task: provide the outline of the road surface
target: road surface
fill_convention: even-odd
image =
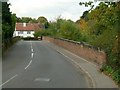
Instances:
[[[71,63],[68,61],[69,59],[57,52],[55,49],[48,47],[48,45],[42,41],[25,41],[21,40],[11,47],[5,54],[3,58],[2,67],[3,73],[2,80],[3,78],[2,83],[0,86],[0,87],[7,88],[85,88],[89,87],[88,81],[86,79],[85,75],[77,68]]]

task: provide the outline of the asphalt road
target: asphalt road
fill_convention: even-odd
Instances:
[[[2,78],[2,83],[0,86],[0,87],[7,88],[85,88],[89,87],[89,86],[84,74],[77,68],[71,63],[67,60],[69,59],[65,57],[52,48],[48,47],[43,41],[23,41],[21,40],[10,48],[5,54],[3,58],[2,67],[2,73],[3,71]]]

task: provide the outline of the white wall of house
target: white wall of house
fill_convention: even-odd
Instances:
[[[14,36],[18,36],[25,37],[34,37],[34,33],[36,32],[33,31],[15,31],[14,34]]]

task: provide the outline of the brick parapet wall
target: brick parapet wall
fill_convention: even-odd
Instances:
[[[100,49],[86,44],[73,41],[64,39],[53,38],[49,37],[43,37],[43,40],[46,40],[51,42],[59,46],[64,48],[65,49],[66,49],[71,52],[83,58],[84,58],[89,61],[94,62],[99,65],[101,65],[106,62],[106,56],[105,52],[104,52],[100,50],[98,50]]]

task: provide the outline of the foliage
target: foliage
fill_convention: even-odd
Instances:
[[[35,32],[34,36],[37,38],[43,36],[49,36],[63,38],[78,41],[85,42],[90,44],[96,47],[98,47],[105,51],[107,55],[107,61],[103,66],[102,68],[104,72],[109,73],[109,74],[116,82],[120,84],[120,46],[119,48],[120,40],[120,1],[118,2],[102,2],[94,9],[93,10],[94,5],[93,2],[89,1],[90,2],[80,2],[79,5],[84,5],[87,7],[91,6],[90,7],[90,9],[84,12],[80,19],[76,21],[76,23],[70,20],[66,20],[59,17],[58,17],[56,21],[48,23],[48,20],[44,17],[42,16],[37,19],[29,17],[21,17],[23,18],[16,17],[16,15],[15,14],[11,14],[9,6],[9,5],[11,5],[6,2],[2,2],[2,24],[3,46],[5,43],[5,46],[12,41],[12,39],[13,33],[15,29],[15,25],[16,21],[19,22],[24,22],[28,23],[31,22],[35,23],[39,23],[43,24],[45,28],[44,29],[46,30],[40,30]],[[26,38],[29,39],[31,38]],[[0,15],[1,17],[1,13]]]
[[[2,30],[3,28],[2,32],[3,40],[5,39],[12,38],[14,30],[15,30],[16,16],[15,14],[11,14],[9,6],[9,5],[11,5],[6,2],[2,2]]]
[[[113,79],[120,83],[120,51],[119,44],[120,34],[119,36],[120,30],[119,31],[120,27],[119,25],[120,21],[120,6],[119,8],[120,2],[108,3],[101,2],[95,9],[90,11],[91,12],[84,13],[80,20],[77,20],[80,22],[76,22],[80,25],[82,35],[85,35],[87,41],[86,42],[92,45],[99,47],[105,51],[107,55],[107,61],[105,65],[106,66],[103,66],[104,71],[110,74]],[[87,17],[87,21],[86,19]]]
[[[41,16],[39,17],[38,18],[38,19],[33,18],[29,17],[23,17],[19,18],[21,17],[17,17],[16,16],[17,22],[22,23],[39,23],[43,25],[45,29],[48,28],[49,25],[48,21],[45,17]]]
[[[6,46],[10,45],[7,43],[12,43],[13,31],[14,33],[16,20],[16,15],[11,13],[10,10],[9,5],[11,5],[6,2],[2,2],[2,42],[4,46],[3,46],[3,50],[4,48],[5,47],[6,49],[5,45]]]
[[[85,5],[85,7],[86,7],[90,6],[94,3],[91,1],[87,2],[80,2],[79,5]]]
[[[26,23],[37,23],[38,22],[35,18],[27,17],[23,17],[19,18],[21,17],[15,17],[17,18],[17,22]]]
[[[70,20],[66,20],[59,17],[56,21],[52,22],[49,23],[49,27],[45,30],[44,29],[44,34],[49,36],[63,38],[70,39],[72,40],[85,42],[101,49],[105,51],[107,55],[107,61],[103,67],[104,72],[105,72],[109,73],[114,80],[119,83],[120,83],[120,46],[119,48],[120,40],[120,24],[119,26],[120,20],[120,2],[108,3],[101,2],[94,10],[93,8],[94,6],[92,2],[88,3],[80,3],[80,5],[90,6],[89,5],[92,7],[90,9],[84,12],[80,19],[76,21],[76,23]],[[39,35],[43,34],[41,31]]]
[[[61,37],[73,40],[77,40],[75,41],[80,40],[80,35],[81,37],[79,27],[74,23],[68,20],[63,20],[60,26],[59,30],[58,34],[59,33]]]
[[[48,28],[48,24],[49,26],[48,21],[45,17],[41,16],[42,17],[38,17],[37,21],[42,24],[43,24],[45,28]]]
[[[47,31],[47,34],[49,31],[49,36],[56,37],[64,38],[72,40],[81,41],[85,39],[80,37],[83,37],[81,35],[79,26],[77,24],[70,20],[66,20],[61,18],[56,18],[58,19],[54,22],[51,22],[49,25],[49,27],[45,32]]]
[[[50,34],[49,30],[38,30],[40,31],[36,31],[34,34],[34,37],[37,38],[43,36],[49,36]]]
[[[113,79],[114,80],[118,83],[120,83],[120,69],[118,69],[114,70],[113,67],[112,67],[108,65],[104,65],[103,68],[106,73],[110,75],[108,76],[111,76]]]
[[[91,2],[80,2],[79,5],[84,5],[87,7],[91,6],[90,7],[90,9],[84,12],[80,19],[76,21],[76,23],[70,20],[63,19],[59,17],[58,17],[56,21],[47,23],[49,22],[48,21],[45,17],[42,16],[37,19],[38,20],[27,17],[25,18],[17,18],[17,21],[24,22],[38,22],[43,24],[45,28],[44,28],[45,30],[36,31],[34,35],[37,38],[43,35],[45,36],[49,36],[63,38],[78,41],[85,42],[101,49],[105,51],[107,55],[107,61],[103,66],[102,68],[104,72],[109,73],[109,74],[116,82],[120,83],[120,46],[119,48],[120,40],[120,17],[120,1],[118,2],[112,2],[108,3],[104,2],[99,3],[99,4],[97,7],[93,8],[94,7],[94,3],[90,1]],[[3,33],[4,37],[9,37],[7,36],[12,35],[12,33],[10,34],[7,32],[13,27],[10,27],[15,25],[9,22],[11,22],[11,19],[7,19],[12,16],[10,16],[9,9],[5,9],[7,10],[2,10],[8,14],[2,15],[5,16],[3,22],[7,20],[8,22],[9,23],[4,23],[3,28],[4,32]],[[14,14],[12,20],[15,21],[14,18]],[[4,7],[8,7],[9,5],[8,6],[4,6]]]
[[[40,31],[36,31],[34,34],[34,37],[37,38],[41,36],[42,36],[42,31],[44,30]]]

